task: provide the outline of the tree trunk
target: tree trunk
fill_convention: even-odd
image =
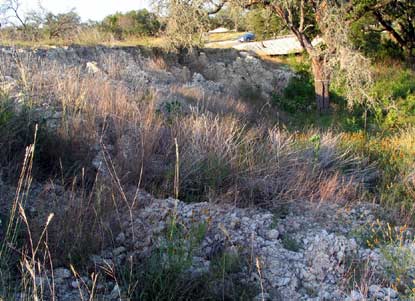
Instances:
[[[317,110],[320,113],[324,113],[328,112],[330,105],[329,86],[330,82],[324,71],[324,63],[322,59],[317,57],[312,59],[312,66],[314,79]]]
[[[315,55],[315,51],[314,47],[311,42],[304,34],[294,27],[290,27],[291,30],[296,36],[302,46],[307,52],[312,59],[312,68],[314,80],[315,88],[315,94],[316,98],[317,110],[320,113],[324,113],[328,112],[330,106],[329,85],[330,83],[328,74],[326,74],[324,58]]]

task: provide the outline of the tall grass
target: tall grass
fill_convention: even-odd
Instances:
[[[233,203],[238,206],[261,206],[267,208],[279,207],[282,203],[310,201],[345,202],[359,199],[374,168],[342,142],[345,136],[328,131],[309,130],[304,132],[292,132],[273,125],[271,120],[255,120],[256,112],[252,103],[210,95],[198,88],[177,84],[170,95],[180,96],[183,102],[160,101],[158,93],[141,85],[136,73],[139,68],[148,68],[155,72],[164,72],[170,66],[156,58],[143,66],[135,66],[133,62],[121,59],[115,62],[113,57],[99,57],[102,72],[88,75],[83,66],[63,66],[50,61],[16,53],[12,58],[5,59],[0,69],[2,75],[15,77],[17,87],[15,91],[9,91],[1,98],[4,118],[0,120],[8,135],[0,136],[0,146],[13,146],[1,148],[0,152],[15,162],[23,157],[27,139],[20,139],[22,127],[39,123],[39,134],[33,162],[33,175],[36,182],[47,182],[38,196],[37,208],[39,215],[34,220],[28,215],[23,219],[35,242],[42,242],[47,229],[47,249],[43,243],[41,249],[52,261],[39,266],[30,256],[37,253],[37,243],[31,245],[23,263],[29,277],[26,286],[33,290],[33,277],[42,273],[42,268],[57,264],[73,264],[85,267],[89,255],[96,254],[113,240],[112,236],[121,222],[114,213],[126,209],[131,212],[138,205],[137,192],[141,188],[161,197],[174,196],[189,202],[204,201]],[[16,183],[10,171],[4,179],[10,184]],[[0,160],[2,167],[13,165],[10,160]],[[185,281],[174,284],[188,289]],[[157,292],[147,287],[150,295]],[[49,218],[54,211],[54,219]]]
[[[35,152],[35,148],[37,131],[36,127],[33,144],[26,147],[25,155],[18,180],[15,196],[10,207],[9,219],[5,228],[5,232],[0,244],[0,298],[12,298],[19,291],[22,300],[30,299],[39,300],[39,295],[43,295],[43,283],[39,286],[38,278],[44,271],[45,264],[48,265],[48,259],[41,261],[38,254],[44,250],[45,236],[49,224],[53,217],[53,214],[49,215],[38,240],[33,237],[25,210],[25,206],[28,198],[32,182],[32,172]],[[26,228],[27,238],[27,242],[20,243],[22,228]],[[18,265],[20,266],[21,280],[17,281],[16,276],[17,270],[15,270]],[[47,255],[45,252],[45,259]]]
[[[258,125],[250,120],[255,109],[247,104],[242,109],[236,100],[220,101],[216,97],[204,95],[193,88],[189,91],[183,87],[176,89],[188,99],[188,104],[178,104],[177,111],[164,113],[156,95],[150,91],[143,92],[131,90],[132,70],[128,66],[108,64],[107,75],[86,75],[80,67],[63,67],[42,62],[36,65],[27,60],[25,70],[25,91],[34,107],[47,105],[50,111],[60,112],[58,122],[53,131],[61,139],[72,144],[85,146],[83,159],[78,166],[92,167],[89,147],[103,145],[111,149],[109,153],[123,184],[137,184],[139,180],[142,187],[154,193],[164,196],[171,194],[175,171],[175,138],[180,152],[180,197],[190,201],[211,200],[236,200],[239,204],[267,203],[271,206],[273,201],[289,201],[301,199],[315,200],[322,199],[332,200],[348,199],[357,191],[356,187],[363,183],[368,172],[367,168],[358,168],[361,159],[351,154],[349,150],[340,147],[341,136],[329,132],[319,133],[312,131],[304,133],[290,133],[282,129]],[[322,139],[318,151],[309,138],[317,135]]]

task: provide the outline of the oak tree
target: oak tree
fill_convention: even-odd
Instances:
[[[206,1],[196,0],[155,0],[158,4],[163,3],[167,8],[172,7],[176,9],[174,13],[168,10],[169,22],[179,24],[174,30],[178,35],[191,33],[188,27],[202,29],[197,26],[199,17],[203,19],[205,15],[216,14],[228,5],[235,5],[247,9],[263,8],[270,12],[270,16],[276,16],[285,28],[295,35],[303,48],[307,53],[310,59],[313,73],[317,108],[318,112],[323,113],[328,111],[330,107],[330,83],[335,75],[341,77],[348,93],[346,97],[350,103],[367,101],[369,97],[365,91],[371,80],[369,62],[354,49],[349,41],[347,32],[348,22],[344,17],[345,11],[341,1],[331,0],[210,0]],[[316,45],[313,40],[318,37],[322,38],[325,43]],[[189,12],[193,12],[191,18],[184,18]],[[347,61],[353,64],[344,63]],[[187,27],[182,24],[187,23]],[[349,92],[349,88],[354,90]]]
[[[415,55],[415,1],[411,0],[354,0],[350,2],[348,10],[351,18],[355,20],[358,20],[365,17],[370,17],[376,21],[370,30],[378,30],[379,26],[384,31],[388,32],[393,41],[395,41],[408,56],[413,58]]]

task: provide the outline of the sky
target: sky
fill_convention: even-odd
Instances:
[[[98,21],[102,20],[106,16],[114,13],[118,11],[123,12],[145,8],[149,8],[149,0],[21,0],[22,4],[23,4],[22,9],[27,12],[28,11],[33,10],[39,7],[39,1],[45,9],[54,13],[59,13],[66,12],[74,8],[81,17],[83,21],[91,20]]]

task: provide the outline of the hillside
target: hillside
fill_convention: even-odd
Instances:
[[[31,48],[0,47],[0,209],[1,267],[0,299],[13,300],[88,300],[406,300],[410,300],[414,284],[413,232],[406,221],[396,222],[397,211],[379,201],[377,188],[382,174],[382,164],[352,145],[361,143],[357,134],[331,129],[294,129],[289,125],[291,117],[274,104],[275,95],[283,95],[292,82],[301,77],[290,65],[260,59],[242,51],[210,49],[182,55],[144,47],[74,47]],[[409,130],[397,133],[395,137],[412,136]]]

